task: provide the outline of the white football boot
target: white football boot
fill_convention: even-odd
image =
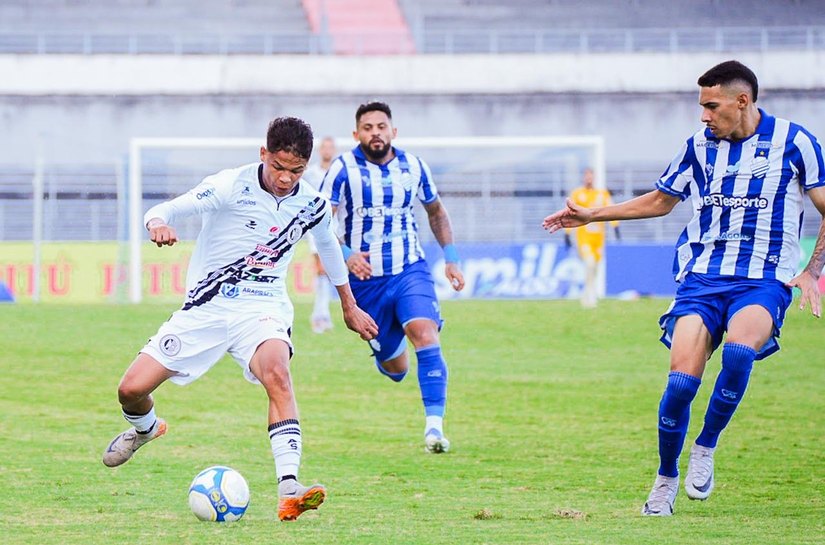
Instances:
[[[689,463],[685,483],[685,489],[688,496],[691,500],[704,500],[708,498],[712,491],[714,486],[714,459],[713,457],[715,449],[694,444],[690,452]]]
[[[645,516],[671,516],[674,510],[674,506],[679,486],[679,477],[669,477],[657,475],[655,482],[647,500],[642,509],[641,514]]]
[[[444,453],[448,451],[450,447],[450,442],[443,434],[443,433],[434,428],[428,430],[425,435],[425,452],[437,454],[438,453]]]
[[[133,427],[120,434],[113,439],[107,448],[103,455],[103,463],[109,467],[116,467],[128,461],[139,448],[153,439],[163,436],[167,430],[167,425],[165,420],[158,418],[152,430],[148,433],[142,434],[137,432]]]

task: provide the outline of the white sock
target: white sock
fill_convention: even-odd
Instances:
[[[291,476],[297,479],[302,450],[301,428],[297,419],[287,419],[270,425],[268,430],[275,464],[276,473],[279,483],[284,476]]]
[[[312,316],[317,318],[322,317],[330,317],[330,311],[329,307],[330,303],[330,297],[331,283],[326,275],[319,275],[316,277],[315,290],[315,298]]]
[[[138,433],[146,433],[152,430],[153,427],[157,420],[153,406],[148,413],[141,415],[135,415],[128,413],[124,410],[121,410],[125,419],[135,428]]]
[[[443,434],[443,417],[434,415],[426,416],[425,425],[425,435],[430,429],[434,429]]]

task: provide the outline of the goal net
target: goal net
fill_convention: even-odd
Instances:
[[[398,138],[392,144],[420,157],[430,165],[435,182],[450,214],[459,243],[513,243],[546,240],[546,234],[541,228],[541,221],[550,212],[562,206],[567,195],[580,184],[582,171],[588,166],[595,171],[596,187],[604,187],[605,173],[604,144],[601,136],[557,136],[553,137],[442,137]],[[147,240],[142,216],[149,207],[187,191],[206,176],[221,170],[257,161],[263,140],[254,138],[135,138],[130,141],[128,193],[129,235],[128,268],[129,301],[136,303],[142,301],[142,249]],[[200,218],[193,218],[176,227],[181,240],[194,240],[200,227]],[[355,146],[351,137],[335,139],[340,153]],[[431,231],[422,225],[423,243],[432,242]],[[426,223],[424,212],[416,211],[419,224]]]

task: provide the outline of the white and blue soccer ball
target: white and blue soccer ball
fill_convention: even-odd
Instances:
[[[249,504],[250,495],[247,482],[241,474],[231,468],[223,466],[214,466],[203,470],[194,479],[189,488],[189,505],[194,515],[199,519],[205,521],[230,522],[239,520],[244,514]]]

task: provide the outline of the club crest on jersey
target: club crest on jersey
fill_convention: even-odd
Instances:
[[[180,338],[173,334],[167,334],[162,337],[159,342],[159,346],[161,350],[165,355],[170,356],[175,356],[180,352],[181,348],[181,343]]]
[[[752,175],[757,178],[763,178],[767,173],[769,169],[769,162],[768,158],[761,154],[755,158],[751,164]]]
[[[221,293],[224,297],[229,298],[234,298],[238,297],[239,293],[239,287],[233,284],[227,284],[225,283],[221,285]]]
[[[288,243],[293,245],[297,243],[301,238],[303,234],[303,228],[299,225],[296,224],[289,228],[287,232],[286,236]]]

